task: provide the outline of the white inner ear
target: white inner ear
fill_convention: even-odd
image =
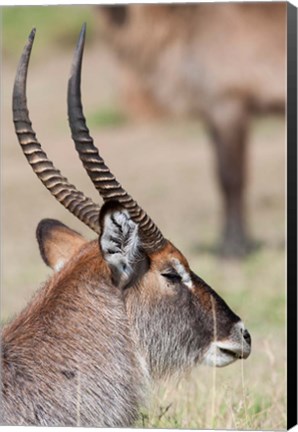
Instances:
[[[130,219],[129,213],[125,210],[106,214],[104,218],[103,231],[100,242],[104,258],[113,269],[117,271],[119,280],[122,283],[126,282],[132,275],[134,269],[133,264],[138,261],[139,238],[138,233],[138,225]]]
[[[54,271],[57,272],[61,270],[64,266],[65,264],[65,260],[59,259],[55,265],[54,267]]]

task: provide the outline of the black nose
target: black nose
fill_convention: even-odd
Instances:
[[[248,331],[245,329],[243,332],[243,337],[245,340],[247,344],[251,345],[251,337]]]

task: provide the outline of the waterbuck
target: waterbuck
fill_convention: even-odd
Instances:
[[[42,258],[55,272],[18,317],[4,327],[2,334],[2,423],[19,425],[84,426],[132,426],[136,420],[151,381],[184,371],[200,363],[221,367],[249,356],[251,348],[251,339],[241,320],[203,280],[192,272],[186,259],[163,235],[156,225],[117,181],[99,154],[86,126],[81,104],[80,80],[85,31],[83,26],[75,53],[68,88],[68,113],[72,137],[81,160],[94,185],[105,202],[101,208],[72,185],[67,180],[46,156],[31,126],[26,101],[26,79],[29,60],[35,34],[33,30],[25,47],[18,67],[13,94],[13,117],[19,142],[28,161],[39,178],[61,204],[98,234],[98,238],[90,242],[60,222],[50,219],[41,220],[37,228],[37,238]]]
[[[152,112],[201,117],[210,133],[215,155],[216,172],[222,199],[223,226],[220,250],[226,256],[242,257],[254,244],[249,237],[247,225],[246,191],[247,181],[247,140],[251,116],[256,113],[285,110],[286,87],[286,18],[287,4],[283,2],[232,2],[226,3],[168,4],[138,4],[97,6],[100,19],[99,28],[108,45],[116,54],[126,80],[124,88],[130,102],[125,106],[136,115]]]

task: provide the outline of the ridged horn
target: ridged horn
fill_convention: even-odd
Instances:
[[[74,215],[93,230],[98,233],[100,232],[99,221],[99,213],[100,207],[73,186],[61,173],[48,158],[37,139],[34,131],[32,128],[27,107],[26,90],[27,72],[33,43],[35,35],[35,29],[33,29],[30,34],[26,45],[23,51],[18,67],[15,80],[13,92],[13,119],[17,136],[23,152],[36,175],[57,200]]]
[[[161,232],[155,224],[145,212],[129,194],[125,191],[106,165],[95,146],[86,124],[81,101],[81,91],[80,87],[81,81],[81,70],[86,28],[85,23],[82,28],[74,55],[68,87],[68,110],[69,122],[74,143],[80,158],[89,176],[97,190],[105,201],[114,200],[118,201],[129,213],[131,217],[139,226],[144,248],[149,251],[155,251],[161,248],[165,244],[165,240]]]

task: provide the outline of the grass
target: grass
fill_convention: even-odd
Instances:
[[[228,302],[231,306],[244,320],[251,333],[253,346],[250,358],[242,362],[238,362],[226,368],[216,369],[200,366],[179,380],[175,379],[160,383],[153,391],[152,403],[147,410],[143,410],[137,426],[146,428],[235,429],[270,429],[277,430],[284,429],[286,425],[285,370],[285,337],[284,333],[285,317],[285,303],[284,290],[279,288],[284,286],[284,275],[281,270],[284,254],[282,250],[269,250],[265,248],[260,250],[241,262],[223,262],[211,254],[206,254],[203,259],[199,256],[190,259],[193,269],[211,284]],[[18,276],[27,279],[37,270],[32,267]],[[265,272],[269,267],[271,272]]]
[[[285,298],[285,252],[277,240],[284,234],[284,221],[281,215],[283,206],[273,206],[270,212],[270,218],[276,221],[273,231],[270,224],[263,223],[263,219],[268,219],[267,207],[260,206],[251,210],[257,221],[253,234],[260,242],[260,248],[240,262],[221,260],[210,249],[200,250],[196,245],[201,242],[208,244],[210,227],[214,226],[208,217],[196,217],[201,230],[196,232],[194,217],[193,197],[188,194],[177,196],[177,190],[182,180],[178,178],[175,171],[167,189],[162,194],[160,207],[175,216],[162,226],[166,232],[172,233],[173,240],[176,244],[180,242],[193,270],[209,283],[228,303],[244,321],[252,336],[252,354],[247,360],[216,370],[203,366],[196,367],[189,375],[160,384],[154,389],[149,408],[143,410],[137,426],[149,428],[174,428],[201,429],[210,428],[229,429],[278,430],[286,428],[286,409]],[[32,191],[25,200],[20,198],[19,180],[13,178],[9,190],[9,200],[5,201],[5,230],[6,240],[3,257],[5,295],[3,299],[7,309],[3,311],[6,315],[20,309],[48,272],[38,256],[37,247],[34,241],[34,221],[38,218],[53,216],[75,228],[74,219],[57,205],[54,209],[54,201],[39,187],[30,170],[19,170],[19,179],[25,184],[24,179],[26,175]],[[118,133],[107,128],[104,132],[104,138],[107,142],[106,151],[112,151],[107,159],[117,163],[116,172],[122,167],[123,171],[119,178],[123,178],[127,168],[119,156],[130,142],[132,147],[127,153],[137,155],[140,140],[135,139],[136,130],[133,125],[128,125]],[[138,194],[145,200],[144,208],[153,210],[158,215],[158,195],[145,190],[141,175],[138,183],[134,176],[126,178],[127,189],[141,188]],[[280,182],[275,170],[273,178],[262,177],[263,171],[268,172],[261,163],[261,177],[257,185],[257,203],[266,194],[271,193],[279,201],[284,200],[274,186]],[[167,144],[161,145],[158,139],[159,129],[151,125],[149,133],[145,134],[154,154],[162,150]],[[155,170],[154,175],[158,177],[159,184],[163,184],[164,177],[171,178],[172,163],[168,167],[164,165],[163,170]],[[172,130],[168,137],[164,132],[164,141],[171,140],[172,160],[176,159],[183,165],[179,148],[172,145]],[[137,159],[138,173],[143,171],[146,180],[152,177],[153,167],[142,165],[142,156]],[[271,163],[264,148],[256,144],[254,149],[260,159]],[[200,210],[212,213],[211,201],[200,199]],[[198,196],[203,197],[206,190],[211,185],[198,183]],[[177,210],[176,201],[184,203]],[[274,142],[268,152],[276,149]],[[82,190],[87,190],[87,178]],[[63,144],[58,141],[57,146],[62,149]],[[37,196],[40,206],[34,204]],[[283,165],[282,156],[276,155]],[[81,232],[82,226],[78,224],[77,230]],[[150,165],[151,157],[145,162]],[[197,151],[195,146],[189,152]],[[70,169],[76,170],[70,162]],[[147,145],[145,137],[142,145]]]
[[[262,226],[263,217],[267,218],[267,208],[261,206],[251,212],[256,211],[256,218],[263,230],[253,232],[260,242],[261,247],[242,261],[221,260],[212,252],[212,248],[201,251],[196,247],[197,237],[193,238],[194,227],[192,223],[184,224],[185,216],[191,221],[192,215],[179,212],[169,202],[170,214],[175,214],[177,227],[173,226],[173,239],[178,242],[182,231],[183,237],[190,240],[185,243],[185,252],[193,270],[209,283],[243,319],[252,336],[252,354],[247,360],[233,364],[226,368],[214,369],[203,366],[199,366],[186,376],[156,385],[148,409],[143,409],[137,426],[149,428],[226,429],[280,430],[286,428],[286,394],[285,390],[286,376],[285,335],[285,251],[276,240],[284,233],[283,218],[276,215],[283,210],[281,206],[276,206],[271,209],[271,218],[279,220],[272,232],[270,224]],[[30,252],[23,242],[19,243],[13,230],[17,223],[12,221],[17,214],[10,219],[9,238],[14,246],[11,253],[19,255],[18,273],[5,256],[6,288],[12,293],[22,285],[31,286],[30,279],[43,280],[44,267],[37,257],[36,245],[31,241]],[[119,132],[121,138],[114,151],[114,162],[120,156],[122,145],[134,137],[128,131],[135,126],[129,125],[124,130]],[[208,244],[210,220],[202,218],[200,222],[201,241]],[[34,216],[37,209],[33,204],[23,211],[23,217],[33,233],[30,211]],[[145,208],[156,202],[157,197],[147,193]],[[165,175],[170,175],[171,165],[158,174],[161,183]],[[19,192],[18,183],[11,186],[10,195],[18,196]],[[159,142],[152,139],[155,149],[152,153],[161,149]],[[14,298],[15,308],[22,299],[23,294]],[[172,158],[177,157],[180,161],[178,148],[174,148]],[[263,192],[268,194],[268,185],[273,186],[273,180],[268,182]],[[133,176],[127,190],[132,190],[135,180]],[[185,206],[190,212],[192,199],[186,196],[190,200]],[[137,140],[133,145],[136,152],[140,143]],[[148,140],[155,134],[152,125]],[[257,192],[262,196],[261,180]],[[201,200],[201,207],[211,205]],[[105,132],[105,139],[111,133],[108,128]],[[144,177],[150,177],[150,167]],[[171,183],[165,195],[170,195]],[[274,199],[281,200],[277,192]],[[50,198],[46,195],[45,202],[49,202]],[[172,140],[172,130],[168,135]],[[202,193],[207,185],[202,185]],[[31,176],[30,184],[35,183]],[[260,147],[256,147],[254,151],[259,151]],[[42,216],[39,208],[38,217]],[[107,146],[112,150],[113,144]],[[185,228],[179,231],[178,226]],[[112,137],[117,138],[114,131]],[[67,222],[63,213],[63,221]],[[73,226],[73,218],[69,223]],[[26,236],[24,231],[20,237]],[[28,178],[32,173],[28,171]],[[266,151],[263,156],[266,160]]]
[[[93,128],[108,127],[116,127],[124,125],[128,121],[124,113],[115,107],[105,107],[107,108],[102,108],[92,112],[88,116],[88,123],[91,129]]]
[[[264,248],[250,256],[242,262],[221,262],[210,254],[194,269],[201,275],[215,288],[227,287],[219,292],[244,320],[252,335],[252,354],[247,360],[241,361],[222,369],[214,369],[203,366],[198,367],[178,382],[174,380],[161,385],[156,391],[154,402],[148,411],[144,412],[139,426],[163,428],[187,428],[202,429],[206,428],[217,429],[270,429],[277,430],[286,428],[286,406],[285,385],[286,379],[285,336],[284,332],[285,320],[285,299],[283,287],[285,283],[283,270],[281,271],[284,254],[281,250],[272,251]],[[264,271],[270,267],[270,273]]]
[[[200,366],[187,375],[156,386],[148,408],[143,410],[138,426],[143,427],[174,428],[284,429],[286,425],[285,282],[284,215],[284,122],[275,118],[255,122],[251,134],[249,151],[248,216],[253,237],[260,241],[260,248],[240,262],[221,261],[213,252],[220,228],[219,197],[214,178],[212,150],[200,124],[196,122],[139,126],[127,123],[124,128],[113,128],[125,124],[125,118],[107,98],[101,106],[86,101],[86,106],[92,107],[88,117],[90,129],[97,128],[94,137],[102,147],[105,159],[125,187],[153,217],[164,232],[186,255],[193,270],[209,283],[243,319],[252,336],[252,355],[246,360],[222,369],[216,369]],[[35,228],[40,219],[47,217],[57,218],[91,238],[90,232],[59,206],[40,185],[25,162],[17,147],[11,119],[11,78],[15,67],[9,67],[3,78],[3,89],[8,101],[3,106],[7,126],[3,129],[2,204],[2,319],[6,320],[22,309],[39,285],[50,273],[41,261],[34,237]],[[34,25],[39,35],[33,52],[45,61],[38,63],[38,73],[30,72],[35,79],[30,101],[30,108],[37,118],[38,129],[61,171],[89,195],[91,187],[72,151],[67,151],[66,132],[59,129],[62,117],[52,109],[39,113],[43,99],[53,104],[51,87],[46,87],[48,70],[53,71],[53,58],[62,76],[67,76],[69,65],[63,72],[63,50],[71,40],[72,46],[83,20],[88,22],[88,37],[92,38],[96,29],[93,10],[89,6],[57,7],[2,7],[2,40],[5,59],[17,60],[28,33]],[[92,85],[91,95],[102,95],[110,82],[107,75],[100,73]],[[49,47],[60,52],[60,60],[52,56]],[[56,90],[59,96],[65,91],[64,84]],[[101,70],[106,70],[103,56]],[[35,97],[39,107],[32,106]]]
[[[277,430],[286,428],[285,398],[271,394],[278,391],[275,388],[273,392],[254,388],[250,383],[254,376],[246,367],[246,362],[238,363],[226,369],[209,370],[203,366],[192,372],[190,376],[183,378],[178,384],[173,382],[161,385],[156,393],[153,404],[148,411],[143,411],[139,425],[140,427],[204,429],[261,429],[270,429]],[[270,370],[262,381],[264,386],[273,385],[270,375]],[[216,386],[212,385],[212,376],[216,373]],[[242,366],[244,371],[244,381],[242,381],[241,370]],[[279,393],[285,390],[282,386],[278,389]]]
[[[89,22],[87,38],[92,38],[94,29],[92,8],[87,6],[33,6],[13,7],[2,7],[2,54],[7,57],[14,59],[18,58],[26,38],[33,27],[37,28],[38,38],[35,49],[36,54],[42,57],[46,55],[43,51],[45,46],[49,47],[51,45],[58,49],[62,49],[77,38],[78,30],[81,26],[83,22]]]

